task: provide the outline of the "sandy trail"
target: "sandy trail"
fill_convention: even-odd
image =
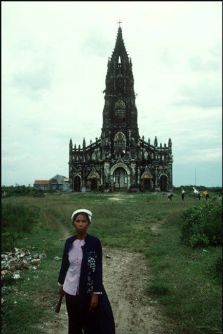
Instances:
[[[165,334],[170,332],[163,328],[162,323],[167,324],[167,322],[162,315],[156,302],[146,296],[145,295],[145,287],[147,271],[144,256],[139,253],[135,253],[123,250],[104,248],[103,251],[103,277],[104,285],[111,303],[114,315],[116,327],[116,334]],[[65,302],[62,303],[60,314],[55,314],[54,322],[43,325],[47,334],[67,334],[67,318]]]
[[[163,331],[160,324],[161,320],[157,305],[151,300],[148,301],[148,296],[145,296],[146,280],[147,270],[145,260],[142,254],[130,252],[126,250],[105,249],[104,252],[104,284],[113,308],[117,334],[138,334],[161,334]],[[106,257],[107,254],[111,258]]]

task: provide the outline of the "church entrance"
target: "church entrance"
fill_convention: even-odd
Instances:
[[[80,192],[80,177],[79,176],[75,176],[73,180],[73,191],[78,192]]]
[[[153,189],[153,177],[150,170],[147,167],[143,173],[142,172],[141,181],[141,190],[144,191],[152,191]]]
[[[153,187],[153,183],[151,179],[145,178],[143,181],[143,191],[151,191]]]
[[[89,186],[91,191],[95,191],[99,190],[100,176],[98,172],[97,172],[95,168],[93,168],[89,174],[87,178],[88,188]]]
[[[128,180],[127,173],[125,169],[121,167],[119,167],[114,171],[113,176],[114,190],[127,190],[128,184]]]
[[[98,190],[98,183],[96,178],[92,178],[91,181],[91,191],[94,191]]]
[[[166,175],[162,175],[160,178],[160,190],[163,191],[167,191],[168,190],[167,185],[167,176]]]

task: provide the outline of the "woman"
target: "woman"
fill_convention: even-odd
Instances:
[[[102,280],[102,248],[99,239],[88,234],[87,231],[90,225],[92,216],[92,211],[85,209],[78,209],[72,213],[71,220],[76,232],[74,236],[68,238],[65,243],[61,267],[58,280],[61,295],[65,294],[69,328],[68,334],[115,334],[115,328],[113,315],[110,303],[104,288]]]

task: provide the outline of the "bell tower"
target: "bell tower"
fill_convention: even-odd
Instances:
[[[106,83],[106,87],[104,91],[105,95],[104,97],[105,101],[103,112],[103,120],[102,133],[101,137],[111,142],[112,151],[114,150],[115,144],[115,139],[118,136],[124,135],[127,148],[131,145],[130,141],[137,142],[139,137],[137,118],[137,109],[135,103],[134,80],[132,70],[132,63],[126,51],[122,35],[122,30],[119,25],[115,46],[111,58],[109,58],[107,66],[107,73],[105,83]]]
[[[75,145],[70,139],[69,148],[69,180],[73,191],[124,191],[166,191],[172,188],[172,142],[169,138],[168,145],[159,143],[156,136],[152,145],[149,137],[146,141],[144,136],[140,137],[137,120],[138,114],[135,102],[134,80],[131,60],[126,51],[122,35],[122,30],[119,25],[114,49],[111,56],[108,60],[104,94],[103,122],[101,132],[101,136],[88,144],[83,138],[83,145]]]

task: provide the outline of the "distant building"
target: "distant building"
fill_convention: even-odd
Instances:
[[[34,189],[41,190],[54,190],[69,191],[70,189],[69,179],[67,177],[60,175],[55,175],[54,177],[49,180],[35,180],[34,184],[33,185]]]
[[[49,190],[49,181],[47,180],[35,180],[34,183],[33,187],[35,188],[33,189],[40,190]]]
[[[69,179],[67,177],[60,175],[55,175],[54,177],[49,180],[49,189],[51,190],[55,190],[68,191],[70,188]]]
[[[71,138],[69,145],[69,178],[72,190],[75,191],[107,190],[114,191],[118,190],[167,191],[172,188],[172,142],[169,137],[168,143],[159,144],[156,136],[153,143],[139,135],[137,119],[137,110],[135,102],[136,95],[134,91],[134,79],[132,69],[132,62],[128,55],[123,40],[121,27],[119,26],[115,47],[107,65],[107,73],[105,81],[103,119],[101,134],[100,138],[96,138],[95,142],[91,142],[87,146],[84,137],[82,146],[73,145]],[[148,123],[148,132],[152,125]],[[159,120],[162,121],[162,115]]]

